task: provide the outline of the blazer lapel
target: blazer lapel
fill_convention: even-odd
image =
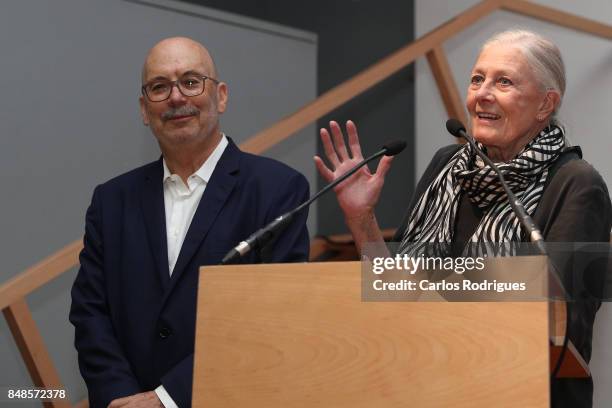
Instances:
[[[163,287],[166,288],[170,282],[167,249],[163,187],[163,167],[161,158],[152,168],[145,177],[145,182],[141,194],[141,205],[150,247]]]
[[[240,152],[231,139],[228,138],[229,143],[215,168],[209,181],[190,225],[181,249],[174,269],[172,274],[169,291],[166,294],[170,291],[202,244],[206,237],[211,227],[232,191],[238,179],[237,175],[239,167]]]

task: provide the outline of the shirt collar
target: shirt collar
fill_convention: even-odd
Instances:
[[[212,174],[228,143],[227,136],[223,133],[220,141],[211,154],[207,159],[202,165],[193,175],[197,176],[204,181],[208,183]],[[163,162],[163,182],[164,182],[173,175],[170,171],[164,157]]]

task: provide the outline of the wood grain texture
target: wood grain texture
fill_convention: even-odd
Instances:
[[[492,407],[547,407],[549,402],[548,305],[544,302],[516,303],[362,302],[360,262],[216,267],[202,268],[200,280],[194,380],[194,407],[407,407]]]
[[[42,338],[25,300],[22,299],[15,302],[8,307],[3,309],[3,313],[20,352],[23,360],[35,386],[50,389],[64,389],[57,371],[54,366],[45,346]],[[70,407],[69,399],[56,399],[56,400],[44,402],[43,406],[57,408]]]
[[[550,310],[551,316],[550,323],[551,321],[550,334],[551,340],[555,346],[560,346],[563,344],[563,340],[566,330],[567,316],[566,311],[566,307],[565,302],[561,301],[552,301]]]
[[[461,118],[460,111],[465,115],[456,90],[445,58],[441,48],[444,41],[499,8],[551,22],[572,29],[588,33],[608,39],[612,39],[612,26],[523,0],[484,0],[431,32],[384,58],[377,63],[327,92],[315,100],[266,129],[260,132],[240,145],[243,150],[253,153],[261,153],[289,137],[301,129],[387,78],[413,62],[422,55],[427,54],[446,108],[449,115]],[[40,354],[46,362],[43,362],[43,372],[51,373],[54,369],[24,300],[27,295],[78,264],[78,254],[82,248],[82,240],[77,240],[0,286],[0,305],[29,368]],[[323,315],[337,316],[336,310],[343,310],[351,326],[338,325],[345,331],[340,333],[346,344],[354,353],[379,351],[380,356],[390,359],[394,368],[401,362],[410,362],[409,366],[414,367],[414,356],[406,357],[404,346],[413,347],[414,352],[421,350],[419,344],[414,344],[413,338],[420,338],[419,333],[412,333],[403,320],[398,323],[403,329],[400,334],[392,327],[391,329],[368,322],[375,329],[385,330],[384,335],[374,336],[374,330],[364,333],[351,331],[364,328],[349,313],[363,313],[368,319],[378,318],[388,322],[394,319],[388,305],[371,306],[366,310],[345,303],[344,308],[334,308],[335,300],[319,306]],[[355,396],[364,394],[358,385],[372,390],[386,402],[395,401],[398,407],[406,403],[405,397],[424,394],[423,388],[418,388],[419,380],[406,385],[402,381],[413,380],[414,376],[400,370],[399,380],[388,379],[385,369],[380,368],[381,361],[375,361],[365,367],[353,362],[355,367],[365,371],[348,375],[348,387],[342,388],[343,392],[355,388]],[[416,324],[423,321],[419,316],[444,312],[447,317],[467,306],[460,304],[453,304],[452,310],[437,310],[433,305],[411,303],[401,306],[402,312],[409,313]],[[306,369],[313,369],[313,362],[304,356],[290,358],[283,353],[279,358],[283,361],[289,359],[291,369],[283,374],[295,375],[293,369],[299,369],[303,363]],[[324,325],[320,327],[316,326],[304,326],[304,330],[320,330],[320,336],[315,336],[313,340],[326,340],[332,345],[337,338],[330,332],[331,328]],[[430,336],[442,334],[433,330],[426,338],[432,348],[425,348],[427,352],[437,351],[446,352],[449,345],[438,340],[432,341]],[[325,350],[333,358],[328,365],[335,361],[349,364],[356,355],[346,356],[344,348],[335,351]],[[392,358],[388,356],[389,350],[383,347],[385,341],[395,344],[390,339],[390,334],[404,342],[401,350],[395,350]],[[441,385],[441,380],[433,378],[431,383],[427,383],[434,391],[436,383],[443,390],[450,392],[462,381],[449,381]],[[266,382],[258,395],[272,392],[272,395],[291,395],[290,391],[270,390],[269,386],[270,382]],[[292,400],[290,406],[308,406],[312,403],[316,403],[317,396],[307,394],[302,405]],[[316,353],[322,352],[316,342],[310,345],[317,363],[323,357]],[[372,369],[374,374],[373,382],[366,384],[359,383]],[[278,324],[290,324],[285,320],[278,321],[271,317],[271,330],[279,329]],[[308,294],[300,292],[295,295],[309,305],[312,300]],[[245,342],[250,347],[254,346],[246,340],[235,339],[230,336],[227,344],[231,345],[237,341]],[[227,321],[219,321],[213,319],[214,324],[221,324],[221,328],[225,330],[229,327]],[[353,406],[368,406],[355,397]],[[439,406],[420,397],[426,404],[420,406]],[[561,331],[561,323],[553,327],[553,332],[557,333]],[[319,384],[318,375],[315,384],[330,392],[325,384]],[[467,309],[471,316],[478,316],[478,310]],[[477,406],[470,403],[460,404],[453,403],[454,406]],[[264,342],[261,346],[269,352],[271,346]],[[228,333],[220,330],[221,339],[227,338]],[[297,311],[288,304],[287,313]],[[231,398],[242,395],[241,391],[237,393],[231,393]],[[503,309],[510,304],[495,304]],[[445,319],[441,319],[447,322],[449,328],[456,327]],[[505,406],[495,400],[494,406]],[[34,333],[32,339],[28,339],[28,333]],[[339,267],[334,265],[330,275]],[[558,340],[559,335],[553,335],[553,340]],[[282,340],[284,333],[277,333]],[[332,369],[327,376],[336,372]],[[300,383],[293,381],[297,388]],[[477,393],[475,399],[480,401]],[[306,338],[313,339],[311,334]],[[428,310],[431,306],[436,310]],[[502,352],[500,357],[506,357]],[[393,399],[398,396],[399,400]]]
[[[591,373],[587,362],[582,357],[571,341],[570,340],[561,366],[557,374],[556,378],[587,378],[591,376]],[[553,345],[555,346],[551,346],[550,355],[550,371],[552,372],[556,365],[562,349],[562,346]],[[559,339],[563,344],[563,337],[560,337]]]

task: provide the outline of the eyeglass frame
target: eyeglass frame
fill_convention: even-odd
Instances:
[[[168,80],[164,80],[171,85],[170,90],[167,97],[163,99],[159,100],[152,100],[146,91],[146,87],[157,80],[152,80],[146,83],[141,86],[141,92],[149,101],[154,103],[158,102],[162,102],[170,98],[172,94],[172,90],[175,86],[181,94],[186,97],[193,97],[202,95],[204,93],[206,86],[206,80],[210,80],[216,84],[220,84],[222,82],[217,79],[204,75],[198,74],[186,73],[174,81]],[[188,76],[200,78],[204,80],[201,93],[193,95],[185,95],[179,86],[179,82],[184,76]]]

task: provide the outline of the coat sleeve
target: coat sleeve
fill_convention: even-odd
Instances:
[[[275,263],[304,262],[308,261],[309,253],[309,236],[306,224],[308,216],[308,208],[304,208],[303,210],[296,214],[294,219],[283,229],[273,241],[261,250],[259,255],[261,263]],[[270,207],[266,221],[266,224],[273,221],[277,217],[295,208],[304,202],[309,199],[309,186],[307,181],[304,176],[296,172],[281,189],[276,192],[274,201]]]
[[[108,308],[106,293],[104,267],[104,249],[102,233],[102,214],[100,206],[100,186],[94,192],[91,204],[87,211],[84,247],[80,254],[80,268],[71,291],[72,301],[69,318],[75,329],[75,346],[78,352],[79,368],[88,388],[90,407],[105,407],[114,399],[139,393],[141,389],[124,354],[115,334]]]
[[[586,162],[582,160],[574,160],[561,167],[548,188],[552,189],[554,201],[545,205],[543,210],[548,216],[543,225],[543,233],[547,242],[608,242],[610,238],[610,229],[612,221],[612,212],[609,193],[606,185],[600,174]]]

